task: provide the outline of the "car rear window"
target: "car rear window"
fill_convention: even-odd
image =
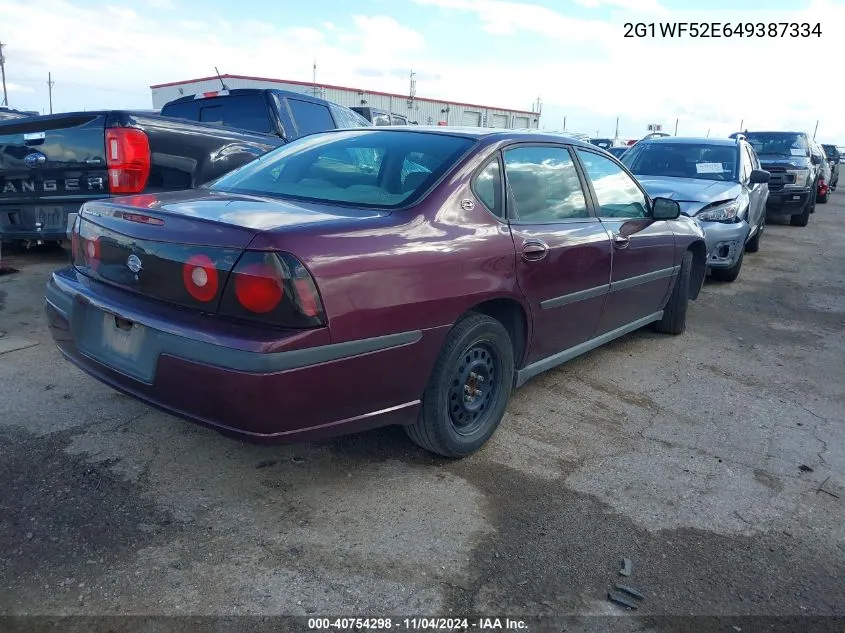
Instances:
[[[164,105],[160,115],[194,121],[210,123],[262,133],[272,133],[271,120],[264,94],[253,95],[229,95],[205,98]]]
[[[224,176],[209,186],[214,190],[263,195],[378,208],[393,208],[410,204],[453,167],[456,162],[476,143],[472,139],[444,134],[397,130],[350,130],[312,135],[287,144]]]

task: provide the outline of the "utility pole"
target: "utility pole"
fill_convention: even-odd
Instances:
[[[51,72],[48,72],[48,82],[49,102],[50,114],[53,114],[52,95],[52,88],[54,84],[51,78]]]
[[[8,101],[6,84],[5,73],[5,59],[3,53],[3,47],[6,45],[0,42],[0,76],[2,76],[3,100],[2,106],[8,106]]]
[[[567,118],[568,117],[564,116],[563,123],[563,131],[566,132]]]
[[[312,90],[313,96],[318,97],[316,78],[317,68],[316,59],[313,63],[312,76]]]
[[[708,139],[710,135],[710,129],[708,129],[707,136]]]
[[[819,121],[817,120],[813,136],[813,140],[814,139],[816,138],[816,134],[818,129]]]
[[[740,129],[739,127],[741,133],[742,132],[744,131],[744,119],[741,120]]]
[[[618,140],[619,136],[619,117],[617,117],[616,120],[615,133],[614,140]]]

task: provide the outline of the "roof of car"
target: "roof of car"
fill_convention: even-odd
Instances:
[[[521,140],[539,142],[562,142],[594,149],[601,149],[592,144],[564,134],[550,131],[533,129],[512,129],[473,127],[416,125],[414,126],[376,126],[362,129],[373,132],[395,133],[402,132],[420,132],[481,139]],[[343,132],[343,128],[335,131]]]
[[[273,88],[244,88],[226,89],[222,88],[209,91],[201,91],[192,94],[188,94],[172,100],[165,104],[166,105],[188,102],[201,99],[200,95],[208,94],[208,98],[212,98],[216,96],[248,96],[271,92],[306,101],[324,104],[325,103],[333,103],[315,96],[283,89]],[[341,107],[345,107],[334,103],[332,104]]]
[[[638,144],[642,143],[657,144],[686,144],[690,143],[703,144],[718,146],[725,146],[729,147],[736,146],[736,139],[712,137],[679,137],[671,136],[669,137],[662,137],[646,139],[639,141]]]

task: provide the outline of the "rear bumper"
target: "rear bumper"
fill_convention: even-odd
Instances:
[[[704,221],[699,222],[704,231],[707,248],[707,264],[709,268],[731,268],[736,262],[742,253],[750,233],[750,226],[745,220],[735,223],[708,222]]]
[[[801,211],[811,195],[811,189],[791,190],[784,189],[776,192],[769,192],[766,208],[767,217],[780,217],[793,215]]]
[[[62,355],[85,372],[109,386],[168,413],[253,441],[284,443],[321,438],[381,426],[411,422],[416,416],[427,378],[447,329],[408,332],[338,344],[327,344],[271,352],[247,351],[240,346],[222,345],[178,327],[162,328],[155,319],[148,319],[101,295],[69,270],[55,272],[46,288],[45,308],[52,337]],[[131,362],[112,355],[92,343],[91,323],[102,322],[104,310],[143,323],[145,336],[142,350]]]
[[[78,213],[81,202],[68,203],[11,205],[5,204],[0,206],[0,240],[6,241],[27,240],[59,241],[66,239],[67,220],[70,213]]]

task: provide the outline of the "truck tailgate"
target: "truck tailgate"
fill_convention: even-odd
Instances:
[[[11,120],[0,124],[0,238],[5,239],[36,239],[42,232],[46,239],[60,239],[55,236],[64,232],[68,212],[76,212],[83,201],[109,196],[104,136],[107,112],[64,114]]]

